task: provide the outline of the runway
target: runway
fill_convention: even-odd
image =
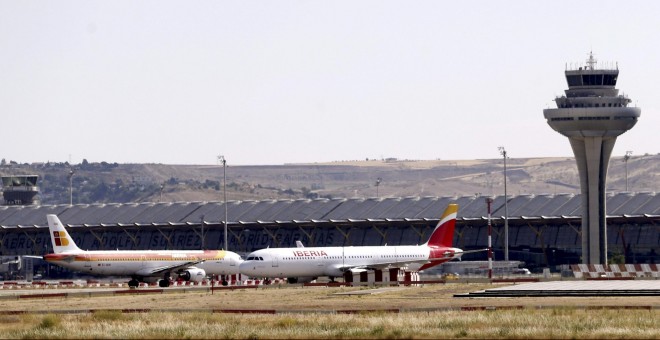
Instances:
[[[226,313],[354,313],[368,311],[378,311],[394,313],[462,310],[538,309],[564,307],[588,309],[642,309],[657,310],[660,306],[660,280],[629,280],[625,281],[559,281],[517,284],[491,283],[462,283],[458,282],[391,287],[330,287],[295,285],[220,287],[201,286],[197,287],[144,288],[134,289],[111,287],[48,288],[42,289],[0,289],[0,302],[4,305],[0,315],[30,313],[91,313],[104,310],[116,310],[127,313],[160,311]],[[564,295],[552,295],[557,291]]]
[[[454,297],[563,297],[626,296],[660,296],[660,280],[603,280],[601,281],[555,281],[528,283],[490,289],[464,294],[455,294]]]

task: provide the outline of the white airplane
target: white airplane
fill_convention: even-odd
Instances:
[[[420,271],[460,257],[464,254],[483,250],[466,251],[452,247],[455,223],[458,209],[458,204],[449,204],[437,225],[426,243],[418,246],[392,246],[324,247],[303,247],[301,242],[296,242],[297,248],[270,248],[258,250],[250,253],[240,266],[240,273],[251,277],[272,278],[287,278],[289,283],[310,282],[320,276],[328,276],[332,281],[336,277],[342,276],[346,271],[357,272],[373,269],[404,268],[414,271]]]
[[[142,250],[128,251],[124,250],[108,251],[84,251],[80,249],[69,235],[56,215],[49,214],[47,217],[54,253],[43,256],[45,261],[76,271],[94,275],[131,276],[132,279],[128,282],[129,287],[133,288],[138,286],[140,282],[159,282],[159,287],[169,287],[171,275],[175,275],[186,281],[201,282],[207,274],[216,275],[229,275],[239,273],[239,265],[243,261],[239,255],[230,251],[218,250]],[[228,284],[223,277],[223,285]]]

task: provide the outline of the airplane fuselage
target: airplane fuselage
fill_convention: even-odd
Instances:
[[[462,256],[465,252],[460,249],[452,247],[455,223],[458,209],[458,205],[452,203],[447,206],[440,220],[430,235],[427,242],[421,245],[411,246],[367,246],[345,247],[304,247],[300,241],[297,248],[268,248],[255,251],[248,255],[246,260],[240,264],[240,273],[252,277],[275,278],[286,278],[290,283],[299,282],[308,282],[319,276],[338,277],[348,272],[359,272],[367,270],[384,270],[392,268],[398,268],[413,271],[421,271]]]
[[[440,252],[436,249],[423,245],[421,246],[371,246],[349,247],[316,247],[294,248],[272,248],[260,250],[250,253],[245,261],[240,266],[241,273],[252,277],[316,277],[321,276],[338,277],[348,270],[368,269],[405,268],[414,271],[423,269],[431,264],[435,265],[454,259],[453,254],[462,251],[456,248],[442,247],[443,259],[435,259]]]
[[[171,251],[163,250],[161,251],[91,251],[50,254],[43,257],[45,261],[80,272],[97,275],[128,275],[149,276],[149,272],[155,269],[163,267],[170,267],[203,260],[204,261],[193,266],[205,270],[207,274],[226,275],[238,273],[240,258],[234,254],[223,251],[208,250],[204,251]]]

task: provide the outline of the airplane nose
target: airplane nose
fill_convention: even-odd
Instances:
[[[253,261],[243,261],[239,266],[239,270],[241,274],[250,275],[254,272],[254,266],[251,262]]]

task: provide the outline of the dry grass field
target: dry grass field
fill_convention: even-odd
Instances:
[[[659,338],[658,313],[651,311],[633,311],[622,313],[613,310],[595,312],[569,309],[462,312],[457,311],[437,312],[420,312],[396,314],[373,313],[359,314],[311,314],[255,315],[196,313],[160,313],[123,314],[115,312],[69,315],[16,315],[0,317],[0,330],[5,338],[86,338],[196,339],[201,338],[224,339],[284,339],[297,338],[372,339],[453,338],[515,338],[519,339],[540,338],[579,338],[652,339]]]
[[[470,292],[493,287],[489,284],[473,284],[454,283],[419,287],[398,287],[378,294],[346,295],[340,293],[355,292],[368,293],[370,288],[280,287],[238,290],[190,291],[171,289],[162,294],[142,294],[65,298],[2,300],[4,314],[0,314],[0,331],[3,338],[236,338],[259,339],[282,338],[660,338],[660,297],[626,298],[454,298],[453,294]],[[276,310],[277,314],[246,314],[218,313],[224,310]],[[153,309],[149,312],[121,313],[131,309],[136,310]],[[93,313],[69,313],[82,310],[94,310]],[[400,313],[387,313],[386,309],[399,309]],[[24,311],[28,314],[12,314],[8,311]],[[478,307],[490,307],[483,311]]]
[[[163,294],[131,294],[111,295],[114,290],[128,290],[120,288],[106,290],[108,295],[101,294],[83,297],[1,300],[3,311],[35,311],[107,309],[139,309],[176,310],[189,309],[212,310],[228,309],[232,310],[249,309],[287,311],[326,312],[340,310],[433,309],[468,307],[499,307],[514,306],[533,307],[542,306],[546,307],[647,306],[660,307],[660,297],[613,297],[549,298],[453,298],[454,294],[473,292],[489,288],[498,287],[498,284],[478,283],[449,283],[447,284],[431,284],[420,287],[397,287],[378,294],[346,295],[341,293],[354,292],[368,293],[373,288],[345,287],[330,287],[272,286],[254,289],[216,290],[212,293],[207,290],[184,290],[180,288],[165,289]],[[43,289],[32,293],[53,293],[53,289]]]

